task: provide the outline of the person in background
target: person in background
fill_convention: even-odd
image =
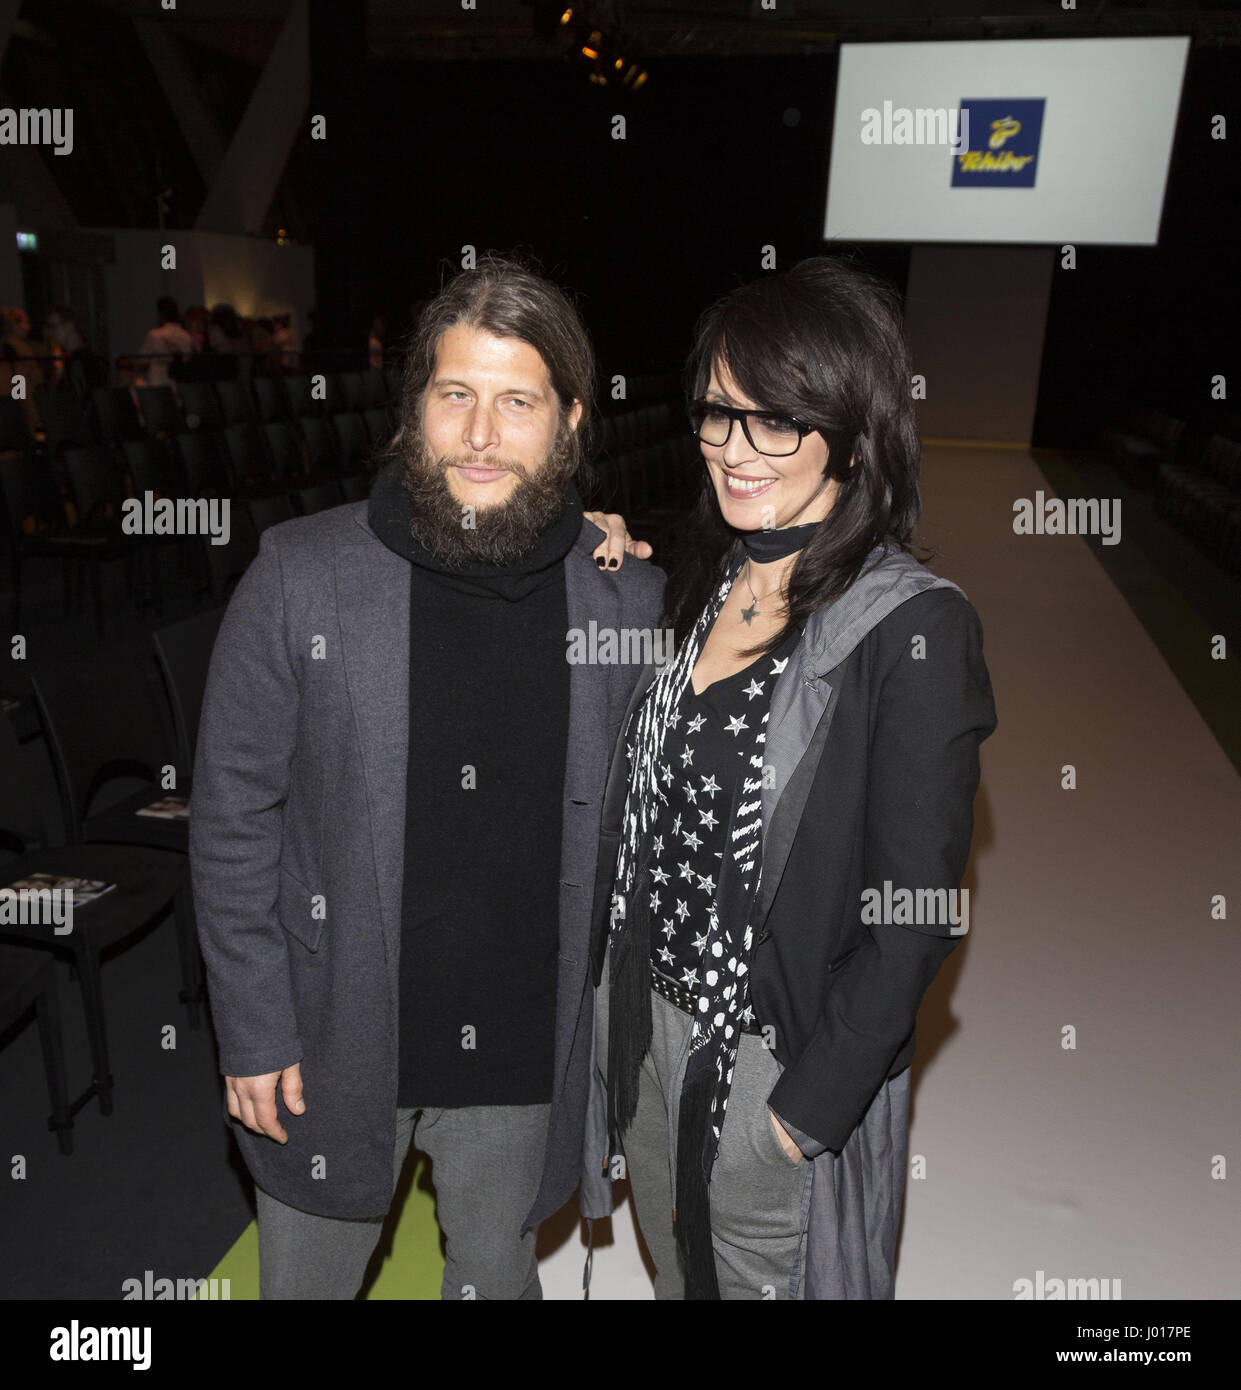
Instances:
[[[19,375],[25,378],[24,398],[21,405],[29,427],[32,432],[41,426],[33,397],[36,390],[48,384],[49,365],[47,347],[42,341],[32,340],[30,321],[24,309],[18,306],[0,308],[0,391],[11,398],[13,390],[13,378]]]
[[[108,385],[108,364],[104,358],[90,349],[85,340],[77,312],[72,306],[61,304],[52,307],[45,316],[43,326],[44,337],[55,357],[57,374],[54,385],[56,389],[72,390],[84,405],[89,401],[91,389]]]
[[[222,379],[234,379],[250,374],[249,346],[241,320],[232,305],[220,302],[211,309],[208,333],[208,343],[211,350],[227,360],[221,371]]]
[[[302,340],[301,355],[301,369],[308,374],[317,371],[317,356],[320,346],[320,337],[317,325],[317,314],[316,309],[312,307],[308,312],[309,329]]]
[[[291,327],[291,314],[286,313],[273,316],[273,345],[278,351],[281,370],[286,373],[296,370],[297,364],[297,353]]]
[[[193,337],[182,324],[176,301],[170,297],[162,297],[156,302],[157,326],[147,333],[138,351],[139,385],[156,386],[168,386],[173,381],[172,364],[194,353]]]
[[[385,317],[379,313],[373,317],[368,339],[368,358],[369,366],[373,369],[382,369],[384,365],[384,360],[386,325]]]
[[[183,315],[184,326],[190,337],[194,354],[201,353],[206,349],[210,319],[207,309],[201,305],[187,307]]]

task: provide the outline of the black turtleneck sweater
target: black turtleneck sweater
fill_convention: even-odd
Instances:
[[[450,570],[410,536],[411,502],[392,463],[375,480],[367,514],[372,527],[388,546],[411,561],[408,762],[399,985],[400,1011],[398,1106],[431,1107],[544,1103],[552,1098],[563,786],[569,703],[564,558],[580,532],[583,505],[570,482],[564,512],[520,563],[506,569],[476,564]]]

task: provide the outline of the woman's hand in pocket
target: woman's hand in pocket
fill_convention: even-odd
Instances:
[[[769,1109],[769,1117],[777,1137],[786,1154],[793,1163],[800,1162],[804,1156],[800,1148],[792,1138],[774,1113]]]

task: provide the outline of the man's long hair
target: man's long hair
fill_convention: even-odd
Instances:
[[[566,294],[518,256],[489,254],[480,258],[476,267],[457,273],[424,308],[406,343],[399,426],[384,456],[403,458],[418,434],[424,391],[434,371],[437,347],[444,332],[458,324],[480,329],[500,338],[519,339],[536,349],[545,364],[560,405],[562,420],[577,399],[583,407],[566,466],[566,478],[574,477],[582,494],[587,494],[595,482],[591,463],[596,427],[596,364],[593,346],[578,310]]]
[[[837,479],[837,499],[824,525],[797,557],[788,582],[788,624],[753,653],[775,649],[793,624],[802,629],[811,614],[847,590],[875,545],[887,538],[909,553],[920,510],[918,482],[920,446],[912,397],[910,354],[902,331],[900,302],[895,288],[881,276],[839,255],[805,259],[790,270],[739,287],[708,308],[699,319],[683,380],[690,400],[706,393],[713,363],[724,363],[744,394],[765,410],[793,415],[820,430],[831,448],[826,474]],[[700,493],[690,516],[685,558],[670,581],[666,604],[678,645],[685,639],[713,588],[722,580],[725,557],[737,535],[724,521],[705,463]]]

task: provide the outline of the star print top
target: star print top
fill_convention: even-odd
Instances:
[[[714,924],[716,897],[729,813],[736,786],[745,773],[755,731],[769,712],[773,688],[801,636],[795,628],[777,649],[696,694],[690,681],[668,722],[656,776],[667,800],[656,809],[647,884],[650,894],[651,964],[660,975],[697,991],[708,923]]]

